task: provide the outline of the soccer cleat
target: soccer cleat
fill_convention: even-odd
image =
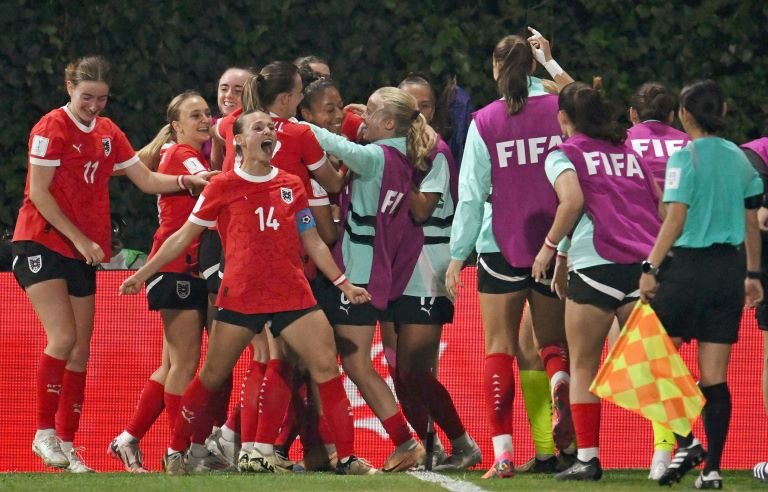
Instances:
[[[602,469],[598,458],[595,457],[586,462],[581,461],[577,459],[573,465],[566,470],[555,475],[554,479],[564,481],[568,480],[583,481],[598,481],[602,476]]]
[[[575,464],[576,460],[576,451],[570,453],[564,452],[559,453],[557,456],[558,463],[556,471],[559,472],[563,471],[569,468]]]
[[[507,478],[511,478],[515,476],[515,468],[513,464],[512,455],[506,450],[503,454],[496,459],[493,465],[482,477],[482,479],[498,478],[500,479]]]
[[[753,477],[763,483],[768,484],[768,462],[761,462],[756,464],[753,468]]]
[[[79,453],[85,448],[73,448],[66,452],[69,462],[69,464],[66,469],[67,472],[78,474],[89,473],[94,473],[94,470],[89,467],[85,465]]]
[[[705,475],[703,472],[695,479],[693,487],[696,489],[716,489],[718,490],[723,488],[723,484],[722,479],[718,471],[712,471]]]
[[[132,473],[149,473],[150,471],[143,466],[143,457],[138,441],[134,440],[127,444],[120,446],[116,437],[111,443],[108,448],[108,453],[116,459],[120,460],[123,464],[127,472]]]
[[[67,468],[69,465],[69,460],[67,456],[61,449],[60,441],[52,434],[36,436],[33,441],[32,448],[33,452],[40,457],[45,465],[60,468]]]
[[[232,468],[236,468],[236,460],[239,456],[239,450],[237,444],[224,438],[220,430],[216,430],[206,441],[206,448],[213,454],[217,456],[221,459],[228,462]]]
[[[221,456],[213,453],[206,449],[209,453],[203,457],[196,457],[190,452],[187,453],[187,470],[193,472],[225,472],[236,471],[237,469],[232,462]]]
[[[248,471],[258,473],[285,473],[291,471],[278,465],[277,460],[274,454],[266,455],[262,454],[258,449],[254,448],[245,452],[247,456],[247,461]],[[241,452],[239,463],[239,467],[242,472],[243,457]]]
[[[448,457],[445,448],[441,445],[436,445],[433,450],[432,457],[432,469],[445,463]],[[425,465],[427,456],[425,453],[425,457],[413,466],[412,470],[417,471],[426,471],[426,467]]]
[[[164,454],[162,460],[162,467],[166,474],[173,475],[184,475],[188,474],[188,468],[184,453],[178,452],[170,454]]]
[[[275,459],[275,465],[287,470],[292,470],[296,463],[295,461],[289,459],[288,455],[281,449],[276,448],[274,453]]]
[[[659,485],[670,485],[679,482],[684,475],[703,461],[706,457],[707,453],[701,444],[696,444],[686,448],[678,448],[670,464],[662,475],[658,481]]]
[[[386,460],[382,469],[385,472],[395,472],[407,470],[419,462],[423,462],[426,452],[423,446],[412,437],[410,440],[396,447],[390,456]]]
[[[481,450],[471,438],[469,438],[470,446],[458,449],[454,448],[452,453],[442,465],[434,467],[432,471],[455,471],[469,468],[481,462],[482,458]]]
[[[354,455],[347,458],[346,461],[338,460],[335,470],[337,475],[372,475],[382,473],[365,460]]]
[[[557,457],[554,455],[546,459],[541,459],[534,457],[522,466],[516,468],[516,473],[546,474],[553,474],[562,470],[558,470],[559,462]]]
[[[553,437],[556,447],[561,451],[568,448],[574,442],[575,434],[570,406],[569,395],[569,383],[561,380],[554,388],[552,393],[553,397],[553,408],[554,414],[553,433]]]
[[[671,451],[655,451],[653,456],[648,479],[658,481],[662,476],[671,462]]]
[[[239,471],[243,473],[247,473],[251,471],[250,457],[247,450],[241,449],[238,453],[238,461],[237,466]]]

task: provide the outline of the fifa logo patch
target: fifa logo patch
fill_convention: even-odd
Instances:
[[[292,189],[284,187],[282,187],[280,191],[281,191],[281,197],[283,201],[287,204],[291,204],[293,201],[293,193]]]
[[[42,266],[42,259],[41,255],[37,255],[33,256],[27,257],[29,270],[33,273],[37,273],[41,270]]]
[[[177,296],[181,299],[187,299],[191,292],[191,285],[190,281],[176,281],[176,290]]]
[[[102,142],[104,150],[104,154],[106,158],[109,156],[111,152],[111,138],[107,137],[108,138],[102,138]]]

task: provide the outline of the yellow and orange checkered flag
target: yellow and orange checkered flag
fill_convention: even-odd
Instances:
[[[667,333],[651,306],[638,301],[635,307],[590,388],[591,393],[670,428],[675,433],[685,436],[689,434],[705,403],[704,397]]]

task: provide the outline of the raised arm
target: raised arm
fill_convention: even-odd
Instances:
[[[190,189],[197,195],[207,183],[212,176],[220,172],[216,171],[205,172],[194,175],[169,175],[150,171],[141,161],[125,169],[126,176],[142,191],[149,194],[154,194],[171,193]]]

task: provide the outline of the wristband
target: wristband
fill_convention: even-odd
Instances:
[[[568,257],[567,253],[564,253],[560,251],[558,251],[557,254],[558,257],[562,258],[566,258]]]
[[[187,190],[187,188],[184,184],[183,179],[184,175],[178,175],[177,178],[177,183],[180,189],[183,190]]]
[[[564,73],[564,71],[554,59],[552,59],[542,64],[547,71],[553,78],[553,79]]]
[[[556,243],[552,241],[547,237],[545,237],[544,245],[548,248],[552,250],[557,250],[557,243]]]
[[[760,280],[762,277],[762,272],[760,271],[749,271],[749,269],[746,273],[746,278],[749,279],[753,279]]]
[[[332,282],[334,286],[339,286],[347,281],[347,279],[343,272]]]

